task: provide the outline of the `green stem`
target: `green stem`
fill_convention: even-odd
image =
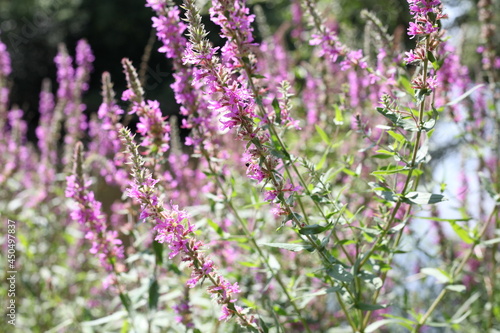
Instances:
[[[353,332],[357,332],[355,323],[351,317],[348,310],[343,302],[339,293],[336,293],[337,299],[342,308],[347,320],[353,331]]]
[[[421,127],[423,123],[426,99],[425,95],[419,106],[418,125],[419,129],[417,133],[414,145],[412,150],[410,168],[403,187],[401,191],[401,195],[398,200],[385,227],[377,239],[375,243],[365,255],[357,268],[357,272],[355,272],[355,279],[358,279],[357,274],[368,261],[378,247],[386,237],[393,226],[396,219],[396,216],[403,202],[403,198],[406,194],[414,171],[416,167],[416,158],[419,149],[423,131]],[[427,80],[428,65],[429,61],[426,57],[423,63],[423,79],[424,85]],[[361,332],[368,324],[372,311],[368,311],[361,323]],[[394,244],[394,249],[398,246],[402,236],[402,229],[398,234]],[[430,45],[430,37],[428,36],[426,40],[425,50],[428,50]],[[374,297],[375,301],[378,298],[381,288],[375,292]],[[384,276],[383,282],[385,282],[386,273]]]
[[[307,332],[312,333],[307,322],[304,318],[300,310],[293,299],[288,290],[285,284],[281,278],[278,272],[274,270],[270,264],[268,258],[264,254],[256,240],[248,229],[245,223],[234,206],[230,198],[223,189],[223,187],[219,177],[216,176],[216,172],[211,163],[210,158],[207,152],[202,148],[202,153],[207,161],[210,172],[215,175],[214,179],[215,178],[217,185],[222,192],[224,196],[226,205],[230,208],[234,215],[237,221],[238,221],[246,236],[250,241],[256,250],[260,258],[265,264],[272,275],[282,289],[285,295],[294,309]]]
[[[483,237],[487,230],[489,225],[493,221],[498,209],[498,206],[495,206],[490,215],[487,221],[479,233],[476,242],[471,246],[462,259],[460,263],[451,273],[451,281],[454,281],[457,275],[461,273],[468,261],[472,256],[476,247],[479,243],[480,239]],[[430,316],[437,307],[446,294],[448,289],[444,288],[440,293],[431,305],[427,311],[421,318],[413,329],[411,333],[416,333],[420,331],[420,329],[426,322]]]

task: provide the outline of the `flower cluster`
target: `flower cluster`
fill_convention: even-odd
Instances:
[[[11,61],[10,56],[4,43],[0,41],[0,130],[3,130],[3,127],[6,115],[8,100],[8,96],[9,90],[7,86],[7,78],[11,72]]]
[[[157,38],[163,44],[158,51],[165,53],[166,57],[172,59],[174,70],[174,82],[171,86],[174,93],[175,99],[180,106],[180,115],[187,117],[182,119],[182,128],[190,129],[191,133],[186,137],[185,144],[194,148],[196,153],[204,152],[209,155],[222,157],[225,153],[221,151],[221,143],[215,110],[208,108],[209,104],[203,91],[204,87],[200,82],[193,82],[193,78],[199,76],[199,69],[183,62],[184,53],[188,42],[183,34],[187,27],[185,23],[181,21],[179,7],[167,4],[167,0],[156,0],[154,1],[148,1],[146,6],[155,10],[157,16],[153,18],[153,26],[157,31]]]
[[[74,74],[74,69],[72,63],[72,58],[70,57],[66,48],[64,45],[60,45],[58,53],[54,59],[57,69],[57,79],[59,86],[57,92],[57,98],[62,99],[71,100],[73,96]]]
[[[440,0],[408,0],[410,7],[410,12],[413,16],[414,22],[410,22],[408,30],[408,37],[413,38],[416,36],[421,37],[417,42],[416,48],[406,53],[405,61],[409,64],[428,63],[428,61],[434,61],[437,57],[437,49],[441,42],[441,36],[438,21],[448,17],[442,11],[442,6]],[[435,74],[427,72],[427,64],[424,68],[425,73],[419,75],[412,80],[412,86],[414,89],[427,90],[435,90],[438,81]]]
[[[189,301],[189,290],[187,287],[185,291],[185,296],[183,300],[178,304],[174,305],[172,308],[177,315],[175,318],[176,322],[181,323],[187,328],[195,328],[194,323],[192,319],[191,305]]]
[[[249,7],[246,7],[245,0],[239,0],[235,1],[229,0],[214,0],[210,9],[210,15],[212,22],[221,27],[220,36],[227,40],[225,44],[221,49],[222,61],[227,68],[231,70],[243,67],[243,58],[246,57],[251,53],[250,48],[254,43],[252,23],[255,19],[255,15],[250,15]]]
[[[0,160],[4,166],[0,173],[0,184],[2,184],[17,170],[22,170],[26,172],[22,180],[23,185],[28,188],[32,185],[31,182],[33,175],[30,171],[34,170],[35,166],[31,157],[32,152],[26,144],[27,138],[28,124],[23,118],[24,113],[20,108],[12,108],[7,115],[7,122],[8,130],[0,136],[0,142],[4,144],[4,152],[11,156],[10,158]]]
[[[87,91],[89,87],[88,84],[88,78],[93,69],[92,63],[94,62],[95,58],[89,45],[86,40],[81,39],[77,42],[75,59],[77,66],[75,73],[75,79],[81,86],[80,90]]]
[[[139,117],[139,122],[137,125],[137,131],[142,134],[143,138],[141,145],[148,148],[150,153],[153,152],[165,153],[169,148],[170,134],[170,128],[163,115],[158,101],[150,100],[145,101],[143,96],[144,92],[137,73],[130,60],[124,58],[122,63],[126,77],[128,89],[122,95],[122,100],[132,102],[131,114],[136,113]]]
[[[482,59],[481,59],[483,70],[489,71],[492,76],[490,80],[498,80],[498,75],[494,70],[500,70],[500,57],[496,55],[496,47],[495,36],[497,28],[494,22],[495,6],[492,0],[480,0],[477,4],[480,24],[481,22],[481,36],[483,45],[479,46],[477,51],[482,55]]]
[[[55,152],[50,150],[45,139],[50,133],[50,128],[52,117],[52,112],[55,106],[54,96],[51,89],[50,81],[46,80],[43,84],[39,99],[39,108],[40,118],[39,125],[36,130],[36,135],[38,139],[38,146],[42,154],[42,156],[46,156],[50,154],[54,154]]]
[[[241,84],[238,80],[231,77],[231,71],[222,64],[216,55],[218,48],[212,47],[210,43],[206,38],[206,33],[197,9],[194,5],[193,1],[185,1],[186,19],[189,23],[189,31],[190,43],[188,43],[184,56],[184,63],[198,66],[199,70],[196,74],[195,80],[203,82],[208,86],[208,93],[212,98],[210,108],[217,111],[222,117],[221,122],[223,125],[223,129],[234,129],[236,126],[241,137],[255,137],[253,121],[251,119],[258,116],[254,110],[254,100],[251,92]]]
[[[90,252],[98,257],[102,265],[108,272],[112,272],[116,270],[115,266],[116,260],[124,258],[124,249],[121,241],[118,236],[118,231],[109,229],[106,218],[102,211],[101,203],[95,199],[94,192],[89,190],[90,183],[84,179],[82,169],[82,152],[83,146],[79,141],[75,148],[75,157],[73,173],[66,178],[67,184],[65,193],[67,198],[71,198],[76,202],[76,206],[72,209],[71,218],[82,226],[86,237],[92,244]]]
[[[55,105],[54,95],[51,91],[51,86],[50,81],[45,80],[42,85],[42,90],[39,97],[39,108],[40,118],[38,127],[36,129],[36,135],[38,139],[38,147],[40,151],[40,158],[41,162],[38,166],[39,175],[43,176],[42,181],[48,186],[52,183],[55,177],[56,170],[55,170],[54,166],[57,162],[57,152],[54,148],[50,138],[51,134],[54,130],[54,126],[53,122],[54,116],[53,112]]]
[[[64,162],[69,163],[73,148],[77,141],[83,139],[85,131],[89,128],[87,118],[84,113],[86,106],[82,101],[82,95],[88,88],[88,82],[94,58],[90,47],[86,40],[79,40],[76,49],[76,68],[73,67],[73,58],[69,55],[65,46],[61,44],[57,55],[54,60],[57,67],[57,80],[59,84],[57,94],[58,100],[66,118],[66,128],[67,132],[64,138],[65,145]]]
[[[106,159],[98,158],[94,164],[95,164],[107,183],[112,184],[119,184],[123,188],[126,186],[128,177],[126,171],[121,168],[125,163],[123,155],[121,152],[121,142],[119,138],[119,130],[124,126],[119,122],[124,112],[116,103],[114,90],[109,72],[104,72],[102,76],[102,93],[103,101],[100,106],[97,113],[97,117],[93,117],[89,123],[89,133],[92,140],[89,145],[89,151],[97,156],[103,156],[107,157]]]
[[[187,41],[183,34],[187,27],[186,24],[179,20],[180,14],[179,8],[174,6],[167,6],[167,0],[157,1],[148,0],[146,6],[151,8],[157,12],[158,16],[151,18],[153,22],[152,27],[156,29],[157,33],[157,38],[162,42],[163,46],[158,49],[158,51],[165,54],[167,58],[174,58],[180,54],[183,51]]]
[[[10,75],[11,71],[11,60],[9,54],[8,54],[6,45],[2,42],[0,42],[0,70],[1,76],[6,76]]]
[[[350,68],[354,68],[358,67],[364,69],[368,67],[367,63],[363,58],[362,50],[349,50],[349,48],[340,42],[335,32],[331,29],[327,28],[323,28],[320,34],[314,34],[311,36],[310,45],[318,45],[322,48],[318,51],[318,56],[328,58],[334,64],[341,56],[343,59],[340,64],[340,68],[343,72]]]
[[[181,260],[186,263],[192,269],[191,277],[186,283],[188,287],[193,288],[200,282],[207,279],[213,284],[206,290],[222,307],[222,314],[218,320],[225,320],[236,315],[240,324],[249,327],[253,327],[253,315],[249,318],[243,313],[243,309],[234,305],[235,300],[234,296],[240,292],[237,282],[232,284],[219,274],[215,268],[213,261],[200,252],[205,245],[194,237],[194,227],[189,220],[189,215],[184,211],[179,209],[177,205],[172,205],[168,210],[163,204],[156,193],[155,186],[158,182],[144,166],[144,161],[138,151],[138,146],[134,143],[130,131],[122,128],[120,135],[130,157],[130,162],[132,166],[132,174],[133,180],[127,193],[129,197],[140,203],[141,207],[141,213],[140,218],[147,218],[155,222],[156,241],[168,244],[170,251],[169,258],[171,259],[181,254]]]
[[[258,118],[264,125],[270,123],[265,111],[259,110],[255,102],[258,93],[255,89],[251,76],[253,69],[252,64],[247,64],[240,59],[239,65],[246,70],[248,87],[244,86],[244,76],[234,76],[234,63],[230,61],[229,65],[220,61],[216,54],[218,48],[214,48],[206,38],[206,34],[198,11],[192,0],[186,0],[183,5],[186,10],[186,20],[189,24],[189,31],[190,43],[188,43],[184,58],[185,62],[199,67],[195,80],[203,83],[208,86],[207,93],[211,99],[210,108],[217,111],[220,116],[223,129],[236,130],[238,139],[248,143],[242,159],[247,168],[247,176],[260,182],[265,181],[271,181],[275,191],[281,192],[286,182],[278,173],[273,172],[281,165],[280,159],[272,154],[269,148],[271,146],[270,133],[255,124],[253,119]],[[253,20],[239,2],[238,6],[232,6],[226,2],[220,2],[216,10],[212,10],[212,15],[218,23],[224,20],[226,28],[224,36],[233,37],[227,43],[226,52],[235,52],[240,55],[246,53],[251,58],[248,48],[253,39],[245,35],[237,38],[238,34],[230,27],[236,27]],[[285,212],[276,215],[291,215],[290,204],[284,202],[283,196],[279,196],[280,200],[279,210]],[[227,12],[235,11],[235,16],[227,15]],[[236,22],[232,22],[233,18],[237,18]]]

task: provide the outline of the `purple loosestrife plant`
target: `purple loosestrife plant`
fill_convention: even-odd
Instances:
[[[94,57],[88,43],[84,40],[79,40],[76,49],[76,68],[73,67],[73,58],[69,55],[65,46],[61,44],[57,55],[55,61],[58,70],[57,75],[59,86],[57,93],[58,101],[60,103],[60,108],[64,110],[66,134],[64,138],[65,146],[63,161],[69,164],[70,157],[73,150],[73,146],[84,137],[85,132],[88,128],[87,116],[83,113],[86,109],[86,105],[82,103],[82,96],[84,92],[88,90],[88,83],[92,69],[92,64]]]
[[[165,0],[148,0],[146,6],[155,10],[157,16],[152,18],[153,22],[153,26],[157,31],[157,38],[163,45],[159,50],[159,52],[165,53],[166,57],[172,60],[175,72],[173,75],[175,80],[171,87],[174,92],[175,99],[180,106],[180,115],[188,117],[182,120],[182,127],[186,129],[192,129],[192,131],[185,141],[186,145],[194,147],[196,153],[224,158],[226,153],[221,150],[222,141],[219,137],[219,131],[214,110],[208,108],[209,104],[205,97],[203,85],[198,82],[193,82],[193,77],[197,76],[198,69],[188,64],[184,64],[183,59],[184,54],[188,41],[183,35],[187,27],[185,23],[181,21],[179,8]],[[205,154],[199,150],[204,150]]]
[[[7,133],[8,127],[7,121],[9,104],[9,97],[8,78],[11,72],[11,60],[6,45],[0,40],[0,144],[4,149],[8,146],[9,136]],[[5,166],[0,173],[0,184],[3,184],[4,182],[9,176],[14,168],[14,164],[13,161],[8,161],[0,157],[0,162]]]
[[[117,261],[124,258],[124,248],[116,230],[111,230],[102,211],[100,202],[95,199],[94,192],[89,190],[90,182],[85,180],[82,169],[83,161],[82,154],[83,146],[79,141],[75,148],[75,154],[73,172],[66,179],[67,184],[65,193],[67,198],[72,198],[76,204],[72,209],[71,216],[73,220],[81,225],[85,234],[85,238],[91,242],[91,248],[89,252],[97,257],[102,265],[108,272],[116,274],[116,268]],[[111,278],[114,281],[116,277]]]
[[[440,21],[444,16],[440,0],[408,0],[412,21],[407,29],[394,26],[388,11],[386,28],[375,12],[360,12],[365,23],[364,38],[345,39],[363,31],[343,18],[353,9],[327,0],[260,1],[212,0],[204,11],[223,40],[219,48],[211,46],[194,0],[184,0],[183,10],[169,0],[147,0],[145,5],[155,12],[152,24],[160,44],[159,50],[174,68],[172,90],[180,110],[181,127],[189,132],[183,147],[174,115],[166,122],[157,101],[148,100],[130,60],[123,61],[128,88],[122,95],[138,118],[137,141],[125,127],[131,117],[116,103],[109,73],[103,73],[103,101],[98,110],[86,110],[81,98],[87,89],[94,58],[87,42],[79,41],[73,59],[62,46],[56,58],[58,87],[57,93],[45,82],[40,96],[37,150],[27,139],[29,114],[8,103],[10,63],[5,45],[0,43],[0,151],[0,215],[19,220],[19,247],[26,256],[18,256],[23,281],[35,286],[38,281],[49,287],[23,298],[23,307],[35,311],[37,327],[45,331],[91,319],[83,325],[102,330],[125,330],[132,323],[134,332],[184,328],[193,332],[214,329],[248,331],[279,332],[324,332],[337,329],[355,332],[398,331],[398,325],[416,333],[436,324],[469,332],[494,330],[499,317],[498,231],[500,227],[499,127],[495,14],[492,0],[477,2],[481,35],[482,79],[487,83],[473,87],[474,67],[466,68],[468,52],[453,40],[445,43]],[[104,296],[88,311],[75,311],[68,322],[67,309],[60,311],[60,300],[80,299],[81,290],[91,290],[86,296],[106,295],[112,286],[131,317],[124,318],[122,309]],[[108,274],[98,292],[90,287],[96,280],[86,271],[91,257],[97,257]],[[49,222],[68,215],[78,222],[86,237],[74,243],[73,227]],[[88,146],[85,163],[90,166],[97,181],[93,188],[82,172],[83,138]],[[442,171],[452,180],[456,168],[447,166],[450,161],[462,171],[450,190],[436,181]],[[75,170],[62,185],[62,170],[76,145]],[[64,269],[77,272],[78,280],[57,278]],[[417,43],[413,50],[402,53],[403,37]],[[457,135],[451,139],[432,134],[448,132],[448,125]],[[213,316],[206,290],[221,313]],[[241,304],[251,307],[260,315],[253,317]],[[461,150],[460,164],[456,162],[455,146]],[[90,252],[78,253],[89,240]],[[450,197],[451,205],[431,205],[445,200]],[[452,121],[435,123],[449,113]],[[122,271],[126,251],[128,272]],[[79,301],[67,304],[83,310]],[[54,309],[48,316],[37,309]],[[305,23],[310,17],[314,21],[310,30]],[[66,185],[68,200],[60,198]],[[276,230],[276,216],[284,223]],[[164,248],[172,260],[164,262]],[[47,297],[56,288],[60,291],[53,298]],[[291,12],[280,11],[291,3]]]
[[[7,116],[9,88],[7,87],[8,80],[7,80],[12,71],[11,66],[11,60],[6,45],[0,41],[0,130],[2,131],[4,130],[5,122]]]
[[[94,164],[99,168],[101,176],[105,178],[106,182],[112,184],[117,184],[124,188],[128,185],[128,173],[123,167],[125,163],[124,157],[121,153],[122,148],[119,136],[119,130],[124,126],[119,122],[124,112],[116,103],[111,78],[109,72],[104,72],[102,76],[102,93],[103,101],[100,106],[97,113],[97,119],[90,120],[89,127],[89,133],[92,140],[89,145],[90,152],[94,155],[97,160]]]
[[[210,42],[206,38],[206,33],[197,9],[192,1],[184,1],[184,7],[186,11],[186,20],[189,24],[189,35],[190,39],[184,57],[184,63],[198,66],[199,70],[195,78],[208,86],[207,93],[211,99],[211,106],[221,117],[222,128],[236,131],[238,139],[248,143],[243,159],[247,168],[247,176],[259,182],[270,182],[276,191],[281,192],[276,196],[281,200],[274,211],[276,216],[295,216],[291,209],[294,204],[292,194],[300,187],[295,187],[283,191],[286,182],[277,170],[281,161],[267,148],[271,145],[271,135],[255,124],[253,119],[260,119],[265,124],[270,124],[265,112],[258,113],[255,101],[256,97],[252,79],[253,64],[246,68],[241,57],[252,57],[248,49],[254,39],[246,32],[235,33],[234,28],[238,26],[249,26],[253,19],[244,7],[242,1],[234,5],[227,2],[216,3],[216,9],[212,10],[212,16],[218,24],[228,21],[229,28],[223,31],[223,36],[233,36],[223,49],[223,62],[215,55],[218,49],[211,46]],[[249,88],[245,87],[244,76],[233,77],[234,68],[244,67]],[[286,220],[292,220],[294,224],[299,224],[298,219],[290,217]],[[233,12],[235,16],[223,16]],[[240,57],[236,57],[236,52],[240,52]],[[238,59],[238,67],[234,64]]]
[[[29,172],[34,166],[30,158],[31,152],[30,147],[25,144],[27,140],[26,136],[28,128],[27,122],[23,118],[24,113],[21,109],[16,108],[9,110],[7,116],[7,124],[9,128],[4,134],[3,132],[5,143],[5,151],[12,157],[9,159],[4,161],[4,166],[2,174],[0,174],[0,184],[4,182],[17,171],[23,175],[22,181],[25,186],[30,186],[31,180],[33,175]]]
[[[118,231],[113,229],[102,210],[102,203],[96,200],[94,192],[89,189],[91,182],[85,179],[83,172],[83,145],[80,141],[75,146],[74,162],[73,169],[70,175],[66,177],[66,185],[65,194],[67,198],[71,198],[74,202],[74,206],[70,210],[70,216],[72,220],[80,224],[85,235],[84,237],[91,242],[90,253],[99,259],[101,265],[108,273],[107,277],[102,280],[102,289],[112,289],[119,296],[122,304],[126,310],[131,321],[131,326],[135,329],[134,309],[130,298],[125,288],[121,283],[120,279],[125,267],[122,261],[125,257],[125,251],[122,240],[119,237]]]
[[[275,203],[272,213],[277,217],[284,217],[284,224],[289,221],[302,239],[306,239],[318,253],[326,266],[332,265],[332,259],[323,247],[319,246],[315,237],[308,233],[300,234],[299,229],[310,223],[307,214],[299,196],[307,185],[283,143],[276,128],[264,108],[259,90],[253,81],[254,73],[253,55],[249,49],[254,39],[245,33],[235,30],[234,27],[245,25],[242,21],[251,22],[253,19],[243,7],[244,2],[240,2],[236,5],[223,1],[217,4],[216,22],[229,22],[225,28],[224,36],[230,36],[225,52],[238,52],[239,66],[237,67],[221,62],[215,54],[218,48],[212,48],[206,36],[199,13],[192,1],[185,1],[186,20],[189,24],[189,34],[190,40],[185,55],[185,62],[197,65],[202,75],[196,79],[208,84],[213,107],[224,116],[221,122],[224,128],[235,130],[239,140],[247,143],[243,157],[247,170],[247,176],[259,183],[263,182],[266,190],[265,199]],[[289,107],[287,99],[289,95],[285,84],[281,91],[285,91],[282,104],[285,116]],[[315,199],[314,206],[327,221],[326,213]],[[295,185],[289,167],[300,180],[301,186]],[[304,215],[302,216],[295,211],[296,201],[299,201],[299,206]],[[238,67],[242,69],[243,74],[234,78],[239,71]],[[313,192],[307,191],[310,197],[314,196]],[[257,125],[253,119],[260,119]],[[232,55],[225,59],[235,59]],[[332,226],[331,221],[326,222]],[[234,11],[234,16],[229,14]]]
[[[194,328],[195,326],[193,319],[192,308],[190,303],[189,294],[189,288],[185,286],[184,297],[181,303],[172,306],[172,310],[173,309],[177,315],[175,319],[178,323],[182,323],[186,328]]]
[[[163,116],[160,108],[159,102],[155,100],[144,100],[144,91],[142,87],[136,71],[129,59],[123,59],[122,63],[126,77],[128,89],[122,95],[122,100],[132,102],[132,108],[130,112],[132,114],[136,113],[139,117],[139,122],[137,125],[137,130],[142,136],[142,140],[141,145],[148,148],[148,153],[155,155],[162,154],[169,150],[170,132],[170,127],[165,121],[166,117]]]
[[[54,60],[57,67],[57,79],[59,86],[57,92],[57,97],[62,100],[71,101],[73,97],[74,75],[74,70],[72,62],[72,58],[70,57],[66,48],[63,44],[59,46],[59,51]]]
[[[38,147],[40,151],[40,160],[41,162],[38,167],[39,173],[44,178],[43,182],[47,188],[54,180],[56,171],[54,166],[57,161],[57,150],[52,146],[49,138],[52,130],[51,127],[53,124],[54,112],[55,104],[54,95],[51,91],[51,86],[50,81],[46,80],[42,84],[42,89],[39,100],[39,108],[40,118],[38,127],[36,129],[36,134],[38,141]]]
[[[335,31],[327,27],[323,24],[321,19],[317,14],[315,6],[311,0],[304,0],[305,5],[308,9],[313,19],[317,33],[311,36],[310,45],[319,45],[320,47],[318,54],[320,57],[324,57],[333,63],[336,63],[341,57],[340,68],[343,71],[353,67],[359,67],[363,69],[367,68],[367,63],[363,58],[363,54],[361,50],[351,50],[339,40]]]
[[[232,284],[217,272],[212,260],[200,252],[204,244],[193,237],[194,227],[189,220],[189,216],[185,211],[179,210],[178,206],[171,204],[170,208],[166,208],[158,196],[155,186],[158,182],[144,166],[144,159],[139,155],[138,146],[134,142],[129,130],[124,128],[120,132],[123,143],[129,156],[132,167],[132,176],[133,180],[127,192],[128,196],[141,204],[141,213],[140,218],[154,220],[154,230],[156,234],[155,240],[161,243],[167,243],[170,250],[169,259],[173,258],[180,254],[182,259],[192,271],[191,277],[186,283],[188,287],[192,288],[202,281],[208,280],[212,285],[207,288],[208,293],[222,306],[219,320],[227,320],[234,317],[240,325],[256,332],[262,332],[261,328],[256,326],[254,316],[247,316],[244,309],[234,304],[237,300],[234,296],[240,292],[238,283]]]
[[[167,57],[171,57],[176,71],[174,75],[175,81],[172,85],[177,102],[181,105],[181,114],[189,117],[183,121],[182,127],[192,129],[190,136],[186,140],[186,145],[193,146],[195,152],[202,157],[203,167],[207,166],[210,174],[215,176],[214,188],[222,192],[226,205],[235,215],[246,235],[250,239],[263,261],[272,272],[278,282],[308,331],[307,322],[301,317],[300,310],[295,304],[282,280],[270,265],[267,257],[260,249],[255,239],[247,228],[246,224],[239,215],[238,210],[231,202],[231,197],[225,191],[223,184],[227,167],[219,169],[219,161],[227,159],[228,153],[222,149],[223,139],[220,135],[219,110],[210,106],[209,99],[214,94],[210,93],[211,86],[207,86],[203,80],[195,79],[204,76],[207,70],[202,67],[195,67],[188,61],[181,61],[188,42],[183,37],[179,37],[179,32],[183,32],[186,28],[185,24],[180,22],[179,9],[171,4],[167,5],[167,1],[148,1],[147,6],[152,8],[156,11],[157,17],[153,18],[153,24],[157,31],[157,37],[164,44],[158,51],[165,52]],[[290,120],[288,103],[283,103],[283,123]],[[249,11],[239,4],[235,4],[241,14],[240,20],[244,21]],[[234,65],[238,59],[235,55],[230,57],[235,71],[241,65]],[[177,164],[174,159],[170,165],[175,168]],[[220,21],[228,22],[225,18],[218,16]],[[246,26],[249,30],[251,20],[248,20]],[[247,34],[246,39],[251,40],[253,36]],[[169,161],[177,155],[171,153]],[[212,15],[217,16],[216,12],[212,10]],[[194,76],[194,80],[185,80]],[[191,51],[187,48],[187,56]],[[289,95],[284,93],[286,99]],[[251,164],[246,159],[245,163]],[[234,48],[228,47],[228,51]],[[168,183],[171,182],[165,177]],[[209,184],[204,188],[208,188]]]

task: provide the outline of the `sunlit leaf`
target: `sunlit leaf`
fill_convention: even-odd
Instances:
[[[335,264],[330,268],[326,270],[327,274],[331,277],[339,281],[346,282],[351,282],[353,279],[353,275],[348,271],[341,265],[337,264]]]
[[[452,101],[446,104],[446,106],[450,106],[454,105],[458,103],[467,97],[475,91],[480,88],[484,86],[484,84],[481,84],[477,85],[466,92]]]
[[[448,273],[441,269],[433,268],[422,268],[421,271],[423,274],[434,277],[439,283],[447,283],[451,282],[451,277]]]
[[[259,243],[259,245],[269,246],[272,247],[279,248],[291,251],[298,252],[304,250],[311,251],[315,250],[313,246],[308,244],[303,244],[283,243]]]
[[[407,203],[423,205],[424,204],[433,204],[448,200],[441,194],[436,194],[421,192],[409,192],[404,196],[403,201]]]

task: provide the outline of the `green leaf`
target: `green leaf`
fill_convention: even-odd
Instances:
[[[224,233],[221,227],[215,222],[211,219],[207,219],[207,223],[219,236],[223,236],[223,232]]]
[[[323,141],[327,144],[329,145],[331,144],[329,139],[327,135],[322,128],[317,125],[315,125],[316,130],[320,136]]]
[[[326,270],[326,273],[331,277],[339,281],[346,282],[351,282],[353,279],[353,275],[348,271],[341,265],[337,264],[335,264],[330,268]]]
[[[269,150],[271,154],[272,155],[280,159],[284,159],[283,160],[287,159],[287,158],[286,154],[285,154],[281,151],[277,149],[271,148]]]
[[[381,278],[377,276],[366,271],[362,271],[358,276],[364,281],[371,285],[376,290],[377,290],[383,287],[383,282]]]
[[[494,238],[492,239],[486,240],[480,243],[486,246],[494,245],[495,244],[500,243],[500,238]]]
[[[436,122],[436,119],[429,119],[428,121],[424,122],[423,126],[422,124],[422,129],[428,132],[432,130],[435,126]]]
[[[391,234],[392,233],[395,233],[399,231],[405,227],[407,225],[404,223],[400,223],[396,225],[389,230]]]
[[[256,267],[260,266],[260,262],[259,261],[251,262],[243,262],[239,261],[238,264],[243,266],[246,267]]]
[[[354,306],[354,307],[363,311],[373,311],[386,308],[388,306],[386,305],[372,304],[360,303],[356,303]]]
[[[433,91],[429,89],[417,89],[416,91],[415,89],[415,94],[414,96],[417,103],[419,105],[423,102],[426,96],[431,95],[429,94]]]
[[[450,106],[454,105],[458,103],[467,97],[471,94],[476,90],[484,86],[484,84],[480,84],[472,88],[454,100],[446,104],[445,106]]]
[[[427,59],[428,57],[429,61],[434,62],[436,62],[436,59],[433,54],[432,51],[429,50],[427,53]]]
[[[470,233],[467,229],[452,221],[450,224],[455,233],[459,236],[461,240],[468,244],[470,244],[474,243],[474,240],[470,237]]]
[[[395,155],[393,154],[390,155],[386,154],[375,154],[371,156],[372,158],[385,159],[386,159],[390,158]]]
[[[262,75],[256,74],[252,74],[251,76],[254,78],[263,79],[267,77]]]
[[[411,331],[412,327],[410,323],[406,323],[401,320],[395,319],[382,319],[371,324],[366,327],[365,332],[368,333],[379,332],[379,330],[378,329],[384,326],[391,324],[396,324],[401,325],[405,327]]]
[[[491,179],[486,176],[484,172],[479,172],[479,176],[481,180],[481,182],[488,193],[496,202],[499,202],[500,200],[500,194],[496,193],[496,192],[493,185],[493,181],[491,181]]]
[[[128,333],[130,330],[130,325],[128,320],[124,320],[120,331],[122,333]]]
[[[456,292],[458,292],[460,293],[465,291],[466,289],[467,288],[463,285],[447,285],[445,289]]]
[[[182,273],[182,272],[178,267],[178,266],[170,262],[171,263],[167,264],[167,270],[173,272],[178,275],[181,275]]]
[[[148,295],[149,295],[148,301],[148,305],[150,310],[157,309],[158,302],[159,298],[159,287],[158,283],[156,279],[153,279],[150,283]]]
[[[415,164],[426,163],[430,161],[430,155],[428,155],[429,146],[427,141],[426,140],[422,146],[421,146],[417,152],[417,154],[415,160]]]
[[[315,169],[318,170],[322,169],[323,166],[326,161],[327,157],[327,156],[329,153],[329,149],[326,149],[321,158],[319,162],[315,165]]]
[[[388,166],[384,166],[377,170],[372,172],[371,174],[374,175],[385,175],[394,174],[406,171],[409,169],[405,168],[402,168],[394,165],[390,165]]]
[[[409,79],[406,75],[399,75],[398,82],[406,91],[408,94],[413,95],[414,95],[414,90],[411,85],[411,83]]]
[[[311,252],[314,251],[314,247],[312,245],[306,244],[301,244],[281,243],[259,243],[259,245],[269,246],[272,247],[279,248],[291,251],[298,252],[303,251],[301,250],[306,250]]]
[[[448,273],[441,269],[431,268],[423,268],[420,272],[426,275],[434,277],[439,283],[450,283],[451,281],[451,277]]]
[[[259,324],[261,329],[262,327],[263,333],[269,333],[269,328],[265,321],[260,317],[259,318]],[[260,331],[253,327],[251,327],[251,330],[253,330],[258,333]]]
[[[390,130],[386,132],[398,142],[400,143],[404,143],[406,142],[406,138],[401,134]]]
[[[326,293],[332,293],[340,291],[343,288],[339,285],[336,286],[327,288],[326,291]]]
[[[347,174],[354,177],[358,177],[358,174],[355,172],[346,168],[343,168],[342,171]]]
[[[444,59],[438,60],[436,59],[431,51],[428,51],[428,58],[430,61],[435,71],[438,71],[442,66],[444,62]]]
[[[300,229],[299,232],[300,234],[305,235],[319,234],[320,233],[331,228],[331,225],[323,226],[316,224],[312,225],[308,225]]]
[[[402,317],[389,314],[384,314],[383,316],[387,318],[396,319],[396,320],[412,325],[410,324],[415,324],[415,322],[409,319]],[[420,315],[419,319],[421,317]]]
[[[409,118],[404,118],[400,115],[402,114],[397,114],[385,108],[380,107],[376,110],[387,118],[397,126],[409,131],[418,131],[418,128],[415,122],[412,118],[408,117]]]
[[[394,152],[381,149],[380,149],[376,151],[377,153],[391,155],[395,155],[395,153]]]
[[[131,301],[128,295],[128,294],[120,292],[119,296],[122,303],[122,304],[129,314],[130,313],[131,313],[132,308],[131,307],[132,302]]]
[[[337,125],[342,125],[344,122],[344,120],[341,109],[339,107],[336,103],[334,106],[335,112],[334,124]]]
[[[274,305],[273,308],[274,310],[277,314],[285,316],[288,315],[288,314],[285,309],[284,310],[281,306],[277,305]]]
[[[398,195],[391,191],[380,191],[376,190],[375,193],[377,195],[382,198],[386,200],[386,201],[397,202],[399,197]]]
[[[127,316],[127,312],[125,311],[120,311],[112,314],[108,316],[99,318],[95,320],[82,322],[81,325],[84,327],[102,326],[103,325],[111,322],[115,322],[120,321]]]
[[[376,195],[388,201],[395,202],[397,202],[399,197],[398,196],[398,195],[389,189],[383,186],[373,182],[370,182],[368,185],[373,188],[372,189]]]
[[[272,102],[272,106],[275,112],[276,116],[275,121],[277,124],[281,124],[281,109],[279,105],[279,100],[278,102],[277,98],[274,98]]]
[[[153,249],[155,254],[156,262],[157,265],[162,265],[163,263],[163,244],[158,242],[159,241],[153,241]]]
[[[433,204],[448,200],[441,194],[436,194],[421,192],[408,192],[403,199],[404,202],[412,204],[417,204],[421,205],[426,204]]]
[[[424,219],[431,220],[437,222],[458,222],[465,221],[469,221],[473,218],[469,217],[456,219],[449,219],[433,217],[426,217],[418,216],[414,216],[414,218],[420,219]]]

